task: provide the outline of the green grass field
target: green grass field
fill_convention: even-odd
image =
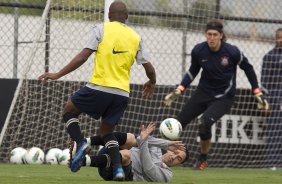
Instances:
[[[66,166],[38,165],[20,165],[4,164],[0,164],[0,184],[70,184],[95,184],[114,183],[104,181],[100,178],[95,168],[82,168],[78,173],[72,173]],[[209,168],[204,171],[194,171],[190,168],[186,167],[178,167],[173,169],[174,177],[171,183],[180,184],[282,184],[282,170],[280,169],[273,171],[269,169],[233,169],[213,168]],[[136,183],[144,183],[142,182],[133,182]],[[129,183],[127,182],[120,182],[123,183]]]

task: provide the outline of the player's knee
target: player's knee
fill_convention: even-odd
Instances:
[[[176,119],[179,121],[182,126],[183,129],[189,122],[186,121],[188,120],[186,120],[183,118],[182,118],[181,114],[179,114]]]
[[[122,165],[124,166],[128,165],[131,161],[131,154],[129,150],[125,149],[126,150],[120,150],[120,153],[122,157]]]
[[[63,119],[64,123],[66,123],[67,128],[70,124],[75,122],[78,123],[78,115],[75,114],[70,112],[65,112],[63,115]]]
[[[106,148],[110,149],[111,148],[118,147],[119,149],[119,144],[116,138],[113,133],[108,133],[110,134],[107,134],[103,136],[102,135],[102,139],[104,143]]]
[[[201,122],[199,126],[199,135],[202,141],[203,140],[207,140],[211,139],[212,135],[211,130],[212,123],[210,123],[203,118],[200,119]]]
[[[120,146],[121,149],[129,149],[136,145],[136,140],[135,135],[131,133],[127,133],[127,138],[125,144]]]

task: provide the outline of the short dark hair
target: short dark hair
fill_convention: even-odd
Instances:
[[[211,21],[207,23],[206,27],[206,31],[210,29],[216,30],[220,32],[224,31],[223,30],[223,24],[219,21]]]

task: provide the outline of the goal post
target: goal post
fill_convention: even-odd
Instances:
[[[262,4],[236,0],[231,1],[225,0],[185,0],[181,1],[169,0],[153,0],[149,1],[139,0],[123,0],[129,9],[129,16],[127,24],[136,30],[141,36],[151,56],[151,61],[157,72],[157,82],[156,91],[153,98],[145,99],[141,97],[142,85],[148,80],[142,67],[134,63],[131,73],[131,93],[128,107],[121,121],[115,130],[139,134],[139,125],[152,121],[157,122],[158,127],[162,120],[171,117],[176,117],[186,101],[192,95],[199,81],[199,76],[195,79],[190,87],[169,107],[164,107],[163,100],[166,94],[172,91],[181,80],[183,75],[189,69],[192,49],[197,43],[205,41],[204,32],[206,23],[211,20],[218,19],[224,23],[224,30],[228,38],[227,42],[236,45],[248,58],[253,65],[259,80],[261,79],[262,59],[266,53],[274,47],[275,30],[282,25],[282,20],[273,19],[279,11],[276,7],[282,8],[282,4],[274,0],[270,0]],[[46,13],[50,14],[49,32],[45,32],[49,37],[48,59],[49,63],[48,67],[50,72],[56,72],[68,63],[85,45],[92,28],[95,24],[105,22],[108,16],[107,11],[112,1],[88,0],[73,1],[67,0],[48,0],[43,13],[41,17],[25,15],[19,18],[20,23],[19,38],[33,37],[33,45],[20,45],[19,49],[18,74],[20,82],[0,137],[0,161],[7,162],[9,158],[9,152],[14,148],[20,146],[26,148],[36,146],[45,151],[55,147],[65,150],[68,136],[61,116],[65,103],[72,94],[86,84],[89,79],[94,63],[95,53],[78,69],[56,81],[49,81],[43,84],[36,79],[45,71],[45,45],[40,36],[45,29]],[[259,168],[275,166],[282,167],[281,136],[281,81],[270,74],[280,74],[281,64],[269,61],[274,67],[267,72],[271,94],[268,97],[273,108],[268,116],[257,109],[255,100],[251,92],[249,83],[244,73],[238,67],[237,78],[237,89],[236,99],[231,111],[222,117],[212,128],[212,146],[208,159],[209,167],[238,167]],[[191,154],[187,166],[191,166],[198,153],[199,148],[198,123],[196,118],[183,129],[181,139],[187,144]],[[79,117],[82,131],[86,137],[97,134],[100,122],[84,114]],[[4,78],[11,73],[9,65],[3,67],[1,60],[0,77]],[[1,20],[7,24],[12,20],[11,15],[0,13]],[[27,29],[29,25],[36,25],[36,31]],[[161,137],[157,129],[152,134],[157,137]],[[9,30],[6,26],[2,26],[8,36]],[[10,53],[11,48],[7,47],[5,52]],[[4,61],[4,53],[1,53],[0,58]],[[268,7],[269,12],[261,7]]]
[[[15,92],[14,97],[12,101],[11,106],[8,112],[7,117],[1,132],[0,137],[0,149],[2,144],[2,143],[4,135],[9,124],[11,115],[12,115],[12,110],[13,110],[23,84],[23,80],[27,79],[27,76],[26,76],[31,68],[31,66],[30,66],[33,62],[38,46],[41,36],[44,30],[44,28],[43,30],[47,17],[49,10],[50,12],[50,8],[52,1],[53,0],[47,0],[46,3],[45,7],[42,14],[41,19],[39,23],[39,27],[37,29],[34,40],[33,40],[31,48],[29,52],[30,53],[26,64],[24,68],[23,77],[20,78]]]
[[[109,20],[108,16],[109,10],[110,5],[115,1],[113,0],[104,0],[105,3],[104,8],[104,22],[108,22]]]

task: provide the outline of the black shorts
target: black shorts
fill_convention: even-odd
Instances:
[[[197,117],[202,114],[206,117],[211,117],[216,121],[219,119],[230,110],[234,101],[234,97],[228,97],[228,96],[220,98],[217,98],[210,96],[204,92],[199,89],[197,89],[191,97],[191,98],[187,100],[187,101],[183,107],[177,118],[181,123],[183,127]]]
[[[113,180],[113,168],[111,166],[108,168],[100,168],[99,166],[98,170],[99,174],[104,180],[109,181]],[[125,181],[133,181],[133,180],[132,163],[132,161],[128,166],[124,166],[122,167],[124,171],[125,175]]]
[[[112,164],[111,166],[107,168],[103,167],[98,167],[98,170],[99,174],[104,180],[109,181],[113,180],[113,169]],[[132,163],[133,162],[130,162],[130,164],[126,166],[122,166],[123,169],[125,174],[125,181],[133,181]],[[105,154],[107,154],[107,150],[104,146],[98,153],[98,155]]]
[[[102,116],[102,120],[110,124],[114,125],[118,124],[119,121],[123,115],[125,110],[126,110],[128,103],[128,97],[126,97],[119,95],[104,92],[96,90],[90,88],[85,86],[75,93],[71,98],[72,101],[77,108],[82,112],[87,114],[96,119],[98,119]]]

